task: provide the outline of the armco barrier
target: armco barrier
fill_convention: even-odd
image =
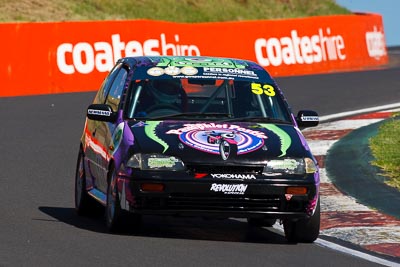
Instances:
[[[298,75],[358,69],[386,64],[388,60],[381,16],[376,14],[355,14],[353,15],[325,16],[283,20],[270,20],[190,24],[145,20],[32,23],[1,23],[0,28],[2,39],[0,43],[0,77],[1,83],[0,96],[12,96],[87,91],[96,90],[117,59],[123,56],[138,55],[199,55],[233,57],[252,60],[262,65],[274,76]]]

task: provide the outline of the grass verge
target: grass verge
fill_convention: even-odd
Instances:
[[[390,186],[391,186],[400,190],[400,121],[400,113],[396,113],[391,119],[389,119],[380,126],[378,134],[370,139],[369,142],[370,147],[375,160],[371,162],[374,165],[379,167],[383,172],[382,174],[388,179],[384,182]]]
[[[336,0],[217,0],[139,0],[135,1],[127,0],[44,0],[37,1],[29,0],[0,0],[0,22],[26,21],[30,22],[47,21],[95,20],[112,20],[145,19],[161,20],[179,22],[207,22],[253,20],[289,18],[339,14],[349,14],[350,11],[336,4]]]

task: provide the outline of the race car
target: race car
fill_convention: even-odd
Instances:
[[[290,242],[313,242],[319,235],[320,219],[319,186],[320,182],[318,165],[300,129],[318,125],[318,113],[310,110],[300,110],[296,117],[292,112],[280,88],[266,70],[254,62],[240,59],[192,56],[143,56],[122,58],[118,61],[103,82],[92,103],[88,106],[83,134],[80,140],[75,179],[75,207],[78,214],[85,215],[101,206],[105,206],[105,223],[110,231],[118,231],[130,221],[129,227],[140,227],[140,218],[147,215],[180,216],[192,216],[208,218],[246,218],[251,226],[270,226],[277,221],[283,224],[285,235]]]

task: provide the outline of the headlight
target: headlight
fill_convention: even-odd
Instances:
[[[318,170],[313,160],[309,158],[305,158],[303,159],[289,159],[269,160],[265,166],[264,165],[263,175],[267,176],[290,175],[303,175],[307,173],[314,173]]]
[[[308,173],[314,173],[318,171],[318,169],[315,163],[312,159],[308,158],[304,158],[305,166],[305,172]]]
[[[179,159],[175,157],[161,154],[143,154],[139,153],[134,155],[128,160],[127,165],[128,167],[135,168],[143,170],[150,170],[171,171],[180,171],[185,170],[184,163]]]

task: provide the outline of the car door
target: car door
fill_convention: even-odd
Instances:
[[[107,123],[99,121],[87,119],[85,131],[85,150],[87,183],[87,187],[100,189],[104,179],[104,166],[107,161],[107,155],[108,151],[105,138],[109,126]],[[110,72],[102,84],[92,104],[106,104],[109,93],[112,89],[115,81],[119,79],[118,76],[122,68],[122,64],[117,64]],[[117,100],[118,104],[119,100]]]
[[[113,149],[112,144],[112,137],[117,125],[122,121],[118,120],[115,122],[104,122],[102,121],[97,123],[95,128],[94,137],[101,146],[103,148],[96,154],[96,158],[97,176],[95,182],[95,187],[100,191],[106,193],[107,187],[107,182],[109,163],[112,156]],[[113,112],[117,112],[121,109],[120,105],[123,94],[127,83],[128,70],[123,64],[118,68],[118,72],[115,77],[111,84],[105,99],[105,104],[111,106]]]

